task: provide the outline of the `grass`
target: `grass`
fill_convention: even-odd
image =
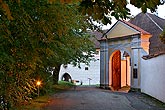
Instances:
[[[42,96],[38,97],[35,99],[27,103],[27,105],[23,105],[19,107],[17,107],[17,110],[41,110],[43,106],[44,107],[49,101],[50,96],[48,95],[44,95],[46,96]]]
[[[69,82],[63,81],[59,81],[59,85],[53,85],[53,89],[54,87],[55,92],[58,92],[69,89],[69,88],[73,87],[73,84]]]
[[[62,91],[70,89],[72,86],[73,88],[73,84],[69,82],[61,81],[60,80],[58,85],[53,85],[52,89],[54,89],[51,91],[54,91],[49,93],[49,94],[42,96],[40,96],[36,98],[29,102],[25,105],[19,107],[18,106],[16,110],[42,110],[43,107],[47,104],[48,104],[49,100],[50,102],[51,95],[52,95],[58,92],[62,92]]]

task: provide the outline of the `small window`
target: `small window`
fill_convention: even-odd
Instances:
[[[133,78],[137,79],[138,77],[137,72],[137,68],[134,68],[133,71]]]
[[[69,65],[65,64],[63,66],[64,68],[68,68],[66,67]]]
[[[88,67],[85,67],[85,70],[88,70]]]
[[[96,51],[96,55],[99,55],[99,51]]]

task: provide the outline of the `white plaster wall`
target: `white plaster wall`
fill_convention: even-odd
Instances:
[[[81,64],[81,68],[75,67],[73,67],[73,65],[68,64],[67,68],[64,68],[62,64],[61,66],[59,76],[59,80],[61,80],[63,75],[63,74],[67,73],[71,76],[72,80],[77,80],[80,82],[76,84],[79,85],[82,80],[84,86],[85,85],[89,85],[89,79],[87,78],[91,78],[90,83],[90,85],[100,84],[100,55],[95,55],[95,57],[96,61],[92,61],[90,62],[90,66],[84,65],[86,64]],[[88,70],[85,70],[85,67],[88,67]]]
[[[140,75],[139,76],[140,72],[139,72],[139,65],[138,64],[139,64],[139,57],[141,57],[139,56],[139,49],[136,48],[131,51],[133,51],[133,61],[131,65],[132,67],[134,67],[132,68],[133,69],[133,68],[137,68],[138,69],[137,71],[138,77],[137,78],[133,78],[133,72],[132,72],[132,84],[131,84],[131,87],[133,87],[133,88],[140,88],[140,84],[139,85]],[[133,70],[132,71],[133,71]]]
[[[141,68],[141,91],[144,93],[151,95],[153,97],[154,97],[163,102],[165,102],[165,55],[162,55],[151,59],[145,60],[142,59]]]

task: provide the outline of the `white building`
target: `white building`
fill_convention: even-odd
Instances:
[[[100,84],[100,57],[99,52],[98,50],[98,54],[93,57],[97,60],[93,61],[91,61],[89,66],[85,65],[86,64],[81,63],[81,68],[75,67],[74,66],[70,64],[66,65],[61,65],[60,73],[59,76],[59,80],[69,81],[74,80],[76,80],[78,85],[82,84],[83,85],[93,85]]]
[[[95,45],[96,50],[96,54],[94,55],[95,61],[91,61],[89,66],[85,65],[86,64],[81,63],[81,68],[75,67],[74,66],[69,64],[67,65],[61,65],[61,67],[59,75],[59,81],[62,80],[69,81],[74,80],[79,81],[75,84],[80,85],[80,84],[85,85],[90,85],[88,84],[93,85],[100,84],[100,44],[98,40],[101,39],[102,35],[102,33],[96,31],[91,33],[95,37],[91,37],[91,41],[93,41]]]

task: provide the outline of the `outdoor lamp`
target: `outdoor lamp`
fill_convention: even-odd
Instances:
[[[41,85],[41,81],[37,81],[37,83],[36,83],[38,87],[38,97],[39,95],[39,86]]]

